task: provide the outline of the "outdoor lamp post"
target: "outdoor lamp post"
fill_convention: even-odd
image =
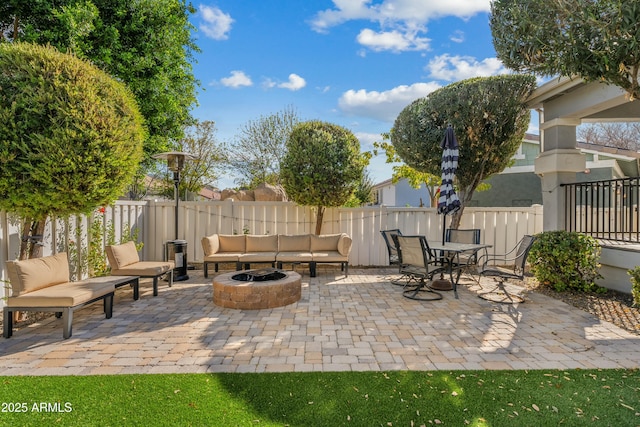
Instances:
[[[175,220],[175,240],[166,242],[165,251],[165,256],[167,260],[174,259],[175,263],[174,276],[173,281],[182,281],[188,279],[187,270],[187,244],[186,240],[178,240],[179,216],[179,195],[180,173],[184,167],[185,160],[193,160],[197,158],[190,154],[182,152],[167,152],[154,155],[152,158],[166,160],[168,168],[173,172],[175,207],[174,222]]]

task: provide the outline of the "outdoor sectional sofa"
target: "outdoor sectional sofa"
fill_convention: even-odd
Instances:
[[[62,317],[63,323],[63,338],[67,340],[72,334],[72,323],[74,310],[103,299],[105,318],[110,319],[112,315],[114,293],[116,288],[128,284],[134,287],[134,299],[138,296],[139,277],[135,276],[116,277],[112,276],[98,277],[73,282],[69,280],[70,274],[67,254],[63,252],[56,255],[18,261],[8,261],[7,266],[12,293],[6,300],[6,304],[3,310],[3,334],[4,338],[11,338],[13,331],[13,314],[17,311],[30,311],[55,312],[58,318]]]
[[[208,264],[214,264],[217,273],[219,263],[236,263],[236,270],[241,270],[243,265],[248,269],[251,263],[269,263],[274,267],[282,268],[282,263],[309,263],[310,277],[316,277],[316,263],[339,263],[343,271],[348,275],[348,260],[352,245],[352,239],[345,233],[340,234],[318,235],[311,234],[299,235],[229,235],[215,234],[202,238],[201,242],[204,252],[204,275],[208,278]]]

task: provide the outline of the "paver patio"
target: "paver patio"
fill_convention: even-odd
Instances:
[[[319,268],[317,277],[310,279],[308,270],[298,269],[303,275],[302,299],[286,307],[251,311],[222,308],[212,304],[212,277],[204,279],[201,270],[190,271],[188,281],[174,283],[171,289],[161,282],[159,296],[153,298],[150,281],[141,281],[141,300],[133,301],[129,288],[116,291],[113,318],[105,320],[100,303],[75,312],[72,338],[63,341],[61,320],[53,317],[16,331],[11,339],[0,338],[0,375],[74,375],[148,373],[325,371],[491,369],[635,368],[640,367],[640,337],[555,299],[533,293],[526,294],[527,303],[515,305],[493,303],[477,297],[478,286],[460,285],[458,299],[450,292],[444,292],[443,300],[428,302],[413,301],[402,297],[401,287],[389,284],[395,269],[351,269],[348,279],[337,268]]]

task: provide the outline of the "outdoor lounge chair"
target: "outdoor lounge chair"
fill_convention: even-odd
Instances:
[[[478,285],[482,277],[493,277],[497,282],[496,287],[487,292],[478,293],[479,297],[496,302],[510,303],[521,302],[525,300],[520,296],[509,294],[504,287],[504,281],[511,279],[521,281],[524,279],[526,261],[530,250],[536,238],[530,235],[525,235],[518,243],[515,247],[505,254],[486,254],[479,257],[478,264],[480,267],[478,279]]]
[[[160,262],[150,261],[140,261],[136,246],[132,240],[123,244],[106,246],[105,250],[111,267],[111,275],[116,276],[139,276],[145,278],[153,278],[153,296],[158,296],[158,279],[163,276],[168,276],[168,283],[171,288],[173,281],[173,270],[175,265],[173,261]]]
[[[417,300],[429,301],[442,299],[442,295],[432,289],[429,285],[435,274],[443,272],[446,268],[432,253],[429,247],[425,236],[410,236],[394,235],[392,237],[396,243],[400,265],[400,273],[407,276],[409,279],[405,285],[403,292],[404,297]]]
[[[393,236],[403,235],[399,229],[390,229],[388,230],[381,230],[380,232],[385,242],[388,253],[389,265],[397,265],[400,273],[401,267],[397,247],[397,243],[394,241]],[[406,285],[409,279],[409,277],[403,274],[398,278],[390,281],[392,284],[402,286]]]

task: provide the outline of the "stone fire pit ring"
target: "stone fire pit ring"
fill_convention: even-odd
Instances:
[[[213,280],[213,301],[217,306],[236,309],[265,309],[285,306],[297,302],[301,297],[301,276],[296,272],[271,269],[226,273],[217,275]],[[285,276],[274,280],[262,280],[265,275],[276,277]],[[234,276],[238,276],[242,280],[234,280]]]

